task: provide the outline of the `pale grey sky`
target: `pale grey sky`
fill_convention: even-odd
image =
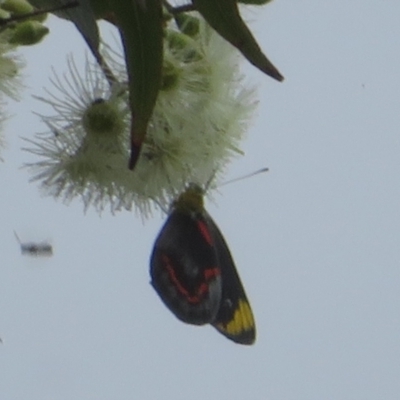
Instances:
[[[182,324],[164,307],[149,283],[148,264],[153,242],[164,220],[158,214],[144,225],[136,215],[127,212],[99,217],[93,210],[84,215],[78,200],[67,206],[50,198],[41,198],[36,186],[28,183],[28,173],[18,167],[30,157],[20,151],[21,137],[43,129],[29,110],[41,107],[28,96],[46,86],[50,65],[63,70],[68,49],[84,54],[79,38],[68,24],[50,23],[53,33],[40,47],[26,51],[30,87],[23,102],[12,107],[14,119],[7,124],[8,149],[2,153],[6,162],[0,165],[0,181],[4,191],[1,197],[0,327],[0,398],[6,400],[214,399],[289,400],[398,400],[400,391],[400,85],[399,26],[400,5],[394,1],[370,0],[323,2],[315,0],[296,2],[276,0],[269,6],[249,12],[251,26],[268,56],[286,77],[285,83],[278,84],[250,67],[243,68],[251,81],[259,86],[260,104],[258,114],[243,146],[247,156],[231,164],[230,177],[235,177],[268,165],[269,173],[221,188],[215,203],[206,206],[227,239],[255,313],[258,333],[257,343],[250,348],[233,344],[210,327],[199,328]],[[25,240],[52,240],[55,256],[49,259],[22,258],[12,230]]]

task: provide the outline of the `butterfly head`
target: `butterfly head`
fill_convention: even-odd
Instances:
[[[175,210],[186,213],[197,212],[201,212],[204,208],[204,189],[198,185],[193,183],[190,183],[185,190],[178,197],[172,204],[172,209]]]

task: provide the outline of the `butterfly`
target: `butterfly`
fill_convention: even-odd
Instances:
[[[210,324],[226,337],[239,344],[253,344],[256,336],[255,322],[251,307],[248,300],[227,244],[220,230],[205,209],[203,200],[204,190],[196,184],[190,184],[186,189],[172,204],[171,211],[155,242],[150,261],[151,283],[163,302],[177,318],[186,323],[197,325]]]

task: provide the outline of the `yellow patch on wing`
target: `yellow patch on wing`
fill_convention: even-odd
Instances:
[[[245,344],[252,344],[255,339],[255,323],[253,315],[251,308],[249,304],[246,300],[240,299],[238,303],[237,307],[232,318],[228,323],[224,324],[216,324],[217,329],[229,337],[233,340]]]

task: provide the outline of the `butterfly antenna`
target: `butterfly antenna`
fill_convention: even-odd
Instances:
[[[218,186],[221,187],[231,183],[245,179],[252,177],[261,173],[268,172],[269,170],[269,168],[265,167],[256,171],[234,179],[224,182]]]
[[[14,234],[16,238],[16,239],[21,246],[22,244],[22,243],[20,239],[14,229]]]

